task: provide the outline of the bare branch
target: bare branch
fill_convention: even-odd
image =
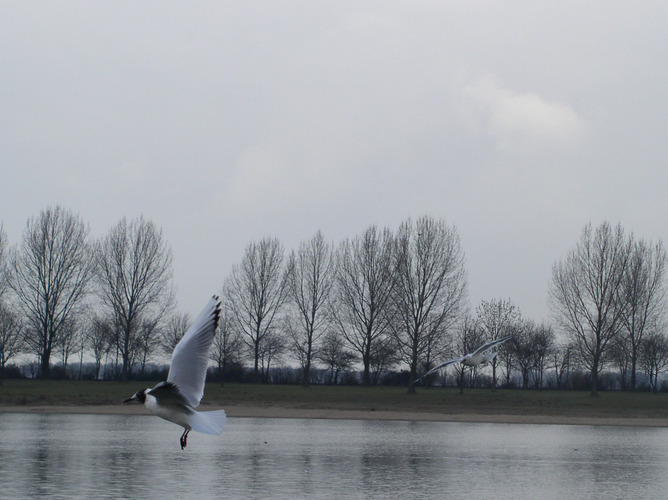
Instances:
[[[147,326],[156,324],[164,314],[173,304],[171,289],[172,269],[172,258],[171,251],[163,240],[162,231],[151,222],[141,217],[129,222],[124,218],[114,227],[98,246],[96,254],[96,265],[100,297],[113,326],[114,340],[123,360],[122,379],[126,381],[138,353],[143,353],[143,359],[155,344],[152,338],[157,328]]]
[[[287,296],[287,283],[283,266],[284,252],[283,247],[277,239],[266,238],[257,243],[253,242],[247,246],[241,265],[235,266],[224,287],[226,306],[232,320],[232,327],[236,329],[251,353],[254,363],[254,377],[260,379],[260,369],[261,355],[265,350],[263,345],[266,337],[271,334],[276,322],[277,315],[281,313]]]
[[[365,384],[371,384],[371,366],[373,354],[377,343],[383,343],[390,331],[389,319],[391,294],[395,283],[392,268],[394,239],[389,229],[380,230],[375,226],[370,226],[360,237],[342,242],[338,248],[336,280],[334,293],[336,305],[332,312],[338,331],[362,361],[364,373],[363,378]]]
[[[21,244],[12,253],[10,286],[15,294],[27,319],[26,341],[29,349],[39,357],[41,367],[40,376],[49,377],[51,354],[64,331],[66,321],[72,320],[88,291],[93,268],[88,228],[79,217],[60,207],[45,209],[38,217],[29,219]]]
[[[594,229],[590,223],[584,228],[580,241],[564,262],[554,264],[550,289],[551,305],[557,321],[561,328],[571,336],[576,353],[591,373],[591,391],[594,396],[597,392],[598,375],[603,367],[603,355],[606,348],[619,332],[623,325],[624,304],[621,293],[623,280],[628,266],[630,249],[630,242],[619,225],[614,229],[606,222]]]
[[[414,382],[416,378],[418,365],[435,347],[445,342],[447,331],[460,316],[466,293],[466,274],[464,268],[464,255],[461,249],[459,236],[455,228],[450,228],[443,222],[424,216],[414,223],[410,219],[401,225],[397,238],[395,265],[396,283],[393,296],[393,304],[397,319],[391,323],[403,358],[410,368],[409,392],[414,392]]]

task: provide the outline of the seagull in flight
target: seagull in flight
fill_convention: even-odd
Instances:
[[[159,383],[155,387],[143,389],[124,401],[124,403],[136,402],[145,405],[151,412],[160,417],[183,427],[184,431],[180,439],[181,450],[186,447],[189,430],[215,435],[220,435],[226,422],[225,410],[199,412],[195,409],[199,404],[203,396],[210,349],[220,316],[221,300],[215,295],[186,332],[173,351],[167,380]]]
[[[460,363],[466,366],[477,366],[489,363],[497,356],[498,352],[496,351],[491,352],[493,348],[509,340],[513,336],[508,336],[485,343],[472,353],[459,357],[448,360],[433,368],[413,382],[418,382],[423,378],[451,364]]]

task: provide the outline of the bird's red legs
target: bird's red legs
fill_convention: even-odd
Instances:
[[[187,445],[187,440],[188,434],[190,429],[186,429],[180,438],[180,443],[182,451]]]

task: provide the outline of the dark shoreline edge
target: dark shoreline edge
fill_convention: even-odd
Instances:
[[[279,418],[312,419],[371,420],[380,420],[440,422],[485,423],[512,424],[570,425],[653,427],[668,427],[668,418],[597,416],[593,415],[581,416],[566,415],[514,414],[492,413],[488,414],[472,413],[451,413],[342,409],[313,409],[293,408],[277,406],[263,407],[240,405],[234,405],[224,408],[230,418]],[[77,414],[136,415],[151,415],[146,409],[139,406],[107,405],[86,405],[52,406],[22,405],[20,406],[0,406],[0,413]],[[214,405],[199,407],[205,411],[220,408]]]

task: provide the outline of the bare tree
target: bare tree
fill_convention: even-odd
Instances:
[[[283,268],[284,252],[283,247],[277,239],[265,238],[258,242],[253,242],[247,246],[241,265],[234,267],[225,287],[226,307],[230,315],[233,327],[240,333],[251,354],[254,365],[254,379],[259,380],[261,375],[260,371],[261,355],[265,350],[263,344],[274,326],[276,320],[281,312],[287,296],[287,284]]]
[[[389,229],[380,230],[375,226],[370,226],[361,236],[343,241],[337,250],[337,267],[334,317],[340,333],[355,353],[359,355],[363,366],[363,382],[368,386],[371,382],[370,374],[372,354],[375,350],[375,343],[384,342],[390,331],[388,318],[391,294],[394,286],[394,279],[392,271],[393,237]]]
[[[323,339],[322,347],[317,356],[320,361],[325,364],[330,372],[329,384],[337,384],[339,375],[341,371],[350,369],[355,361],[355,355],[346,348],[346,344],[343,338],[334,330],[330,330],[325,335]]]
[[[623,324],[622,317],[624,311],[620,292],[628,263],[630,244],[619,224],[615,229],[605,222],[595,229],[590,223],[584,228],[580,241],[564,261],[554,265],[550,287],[551,306],[558,324],[569,334],[577,351],[578,357],[590,372],[592,395],[597,395],[598,376],[602,368],[604,352],[609,343],[619,332]]]
[[[61,357],[61,364],[64,372],[67,373],[69,360],[71,356],[80,353],[83,347],[82,344],[82,339],[83,335],[77,320],[71,319],[64,323],[62,333],[56,346],[55,351],[60,353]]]
[[[0,299],[0,386],[4,378],[5,368],[10,359],[21,353],[24,347],[23,330],[23,324],[19,315],[14,312]]]
[[[525,389],[529,388],[530,376],[534,374],[534,387],[541,389],[543,384],[543,378],[547,363],[554,348],[555,342],[555,334],[550,326],[543,324],[537,324],[533,321],[529,320],[524,320],[521,327],[517,328],[512,338],[509,343],[513,351],[516,363],[521,373],[522,379],[522,385]]]
[[[608,344],[606,359],[618,369],[619,373],[619,379],[621,390],[627,390],[631,361],[631,354],[630,339],[625,335],[618,335]]]
[[[182,314],[176,314],[172,315],[160,331],[158,341],[158,345],[161,351],[170,357],[176,346],[190,326],[191,322],[189,314],[184,313]]]
[[[499,363],[503,366],[505,379],[505,386],[510,388],[511,380],[516,363],[516,358],[514,348],[511,342],[505,342],[499,346],[498,353]]]
[[[544,374],[551,354],[555,348],[556,342],[556,336],[551,326],[541,323],[535,327],[534,358],[535,356],[534,371],[535,387],[541,389],[543,385]]]
[[[634,242],[631,251],[628,265],[622,285],[622,291],[625,311],[622,317],[623,331],[628,341],[630,368],[630,381],[631,391],[636,389],[636,368],[640,344],[648,330],[659,328],[665,317],[666,300],[665,273],[667,257],[665,250],[660,242],[654,245],[640,240]]]
[[[371,385],[378,385],[382,373],[390,369],[395,365],[401,362],[401,358],[394,336],[386,336],[374,343],[370,358],[370,363]]]
[[[521,321],[521,315],[519,309],[509,300],[505,299],[494,299],[490,301],[482,300],[476,310],[477,322],[484,335],[484,342],[491,341],[505,336],[514,334],[518,327]],[[492,372],[492,387],[496,389],[497,381],[496,373],[497,363],[496,356],[491,362]]]
[[[464,268],[464,255],[461,249],[459,236],[456,230],[447,226],[443,221],[437,221],[427,216],[419,218],[415,223],[410,219],[402,224],[398,230],[395,261],[396,284],[393,295],[393,303],[396,319],[392,324],[402,358],[410,367],[409,393],[415,393],[414,385],[418,367],[428,349],[436,342],[444,341],[447,330],[459,317],[466,294],[466,274]]]
[[[668,338],[662,334],[655,333],[643,339],[641,343],[641,362],[649,378],[651,388],[655,393],[658,392],[658,377],[668,366]]]
[[[27,320],[26,341],[28,349],[39,357],[41,378],[49,378],[51,356],[63,333],[66,322],[75,316],[87,293],[92,270],[91,247],[89,243],[89,230],[80,217],[61,207],[44,209],[40,215],[29,220],[20,245],[12,251],[10,285]]]
[[[290,329],[292,340],[292,348],[299,358],[303,374],[303,385],[308,386],[310,379],[310,373],[312,362],[317,352],[319,340],[327,329],[331,321],[331,316],[327,313],[335,277],[335,263],[332,245],[326,242],[319,230],[311,240],[301,243],[298,250],[291,253],[288,262],[288,283],[289,303],[296,312],[293,316],[295,323],[295,327]]]
[[[267,383],[271,381],[269,375],[270,368],[272,367],[272,363],[279,363],[286,351],[286,340],[275,328],[271,328],[267,333],[260,347],[258,358],[260,371],[259,373],[262,382]]]
[[[151,356],[159,346],[159,326],[162,321],[161,315],[155,315],[149,318],[145,318],[141,323],[139,334],[137,337],[138,341],[137,348],[137,354],[136,358],[139,363],[139,375],[143,376],[147,362]]]
[[[2,225],[0,223],[0,386],[4,377],[5,364],[13,357],[21,352],[24,347],[23,329],[23,325],[19,316],[8,308],[3,299],[3,295],[5,291],[7,282],[6,250],[7,246],[7,241],[6,234]]]
[[[455,356],[473,352],[484,343],[484,335],[482,331],[478,326],[476,321],[468,313],[464,318],[460,327],[456,329],[453,339],[453,344],[454,352],[451,354]],[[457,382],[461,393],[463,394],[466,370],[466,365],[458,363],[454,365],[456,374]]]
[[[551,365],[554,369],[557,389],[563,389],[568,381],[571,368],[571,355],[573,348],[571,344],[557,344],[550,355]]]
[[[121,379],[126,382],[136,356],[143,358],[153,344],[153,340],[149,338],[157,329],[153,327],[146,327],[156,323],[173,304],[171,290],[172,268],[172,256],[171,251],[163,239],[162,231],[151,222],[141,217],[130,222],[124,218],[117,224],[101,242],[96,253],[97,272],[99,284],[99,294],[114,327],[114,340],[122,359]]]
[[[98,317],[94,317],[90,328],[87,333],[87,346],[93,353],[95,365],[95,380],[99,379],[102,360],[109,352],[113,339],[113,328],[109,321]]]
[[[228,311],[223,310],[219,320],[217,333],[214,337],[211,352],[211,359],[217,364],[218,377],[221,384],[223,384],[228,366],[239,361],[242,347],[242,342],[238,334],[231,326],[231,319]]]
[[[529,376],[535,362],[533,340],[534,342],[533,334],[536,326],[530,321],[523,321],[521,328],[516,329],[514,337],[507,343],[511,345],[516,365],[520,372],[522,379],[522,386],[525,390],[529,385]]]

